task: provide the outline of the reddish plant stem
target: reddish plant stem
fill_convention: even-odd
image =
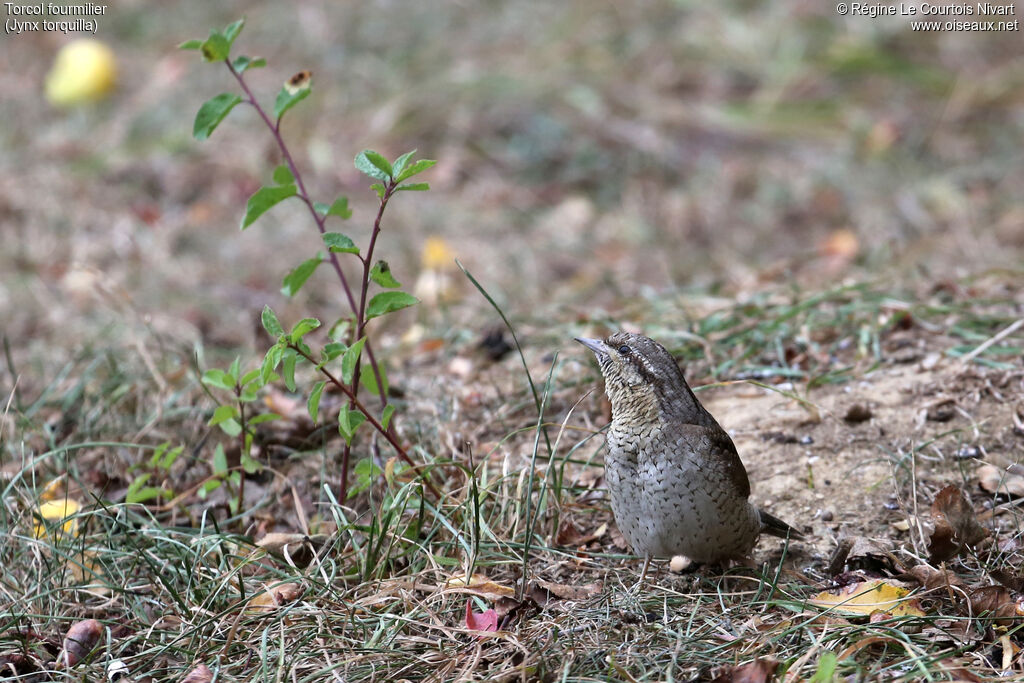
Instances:
[[[319,367],[320,371],[329,381],[346,395],[353,406],[365,415],[367,420],[391,445],[403,461],[413,468],[419,467],[411,458],[391,430],[385,428],[367,409],[359,400],[351,388],[345,384],[324,367]],[[315,366],[318,364],[316,360],[298,345],[289,342],[288,347],[294,350],[301,356]],[[430,481],[424,477],[424,484],[440,499],[441,493]]]
[[[234,68],[229,59],[225,59],[225,64],[241,87],[247,98],[245,102],[254,108],[271,133],[296,183],[298,196],[306,205],[321,235],[326,233],[326,216],[322,216],[317,210],[307,191],[301,174],[280,132],[280,119],[275,123],[259,103],[245,81],[243,75]],[[328,258],[340,281],[352,311],[357,312],[362,310],[368,284],[368,265],[381,218],[383,205],[378,214],[367,257],[358,257],[363,261],[364,273],[361,295],[361,304],[358,308],[354,295],[340,264],[337,254],[328,250]],[[377,381],[378,391],[382,409],[388,404],[376,358],[371,345],[371,340],[367,339],[364,347]],[[355,342],[361,337],[363,325],[357,324]],[[353,389],[358,388],[358,372],[353,380]]]

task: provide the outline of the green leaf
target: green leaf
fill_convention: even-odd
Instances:
[[[340,253],[359,253],[359,249],[349,237],[343,234],[334,232],[323,233],[323,240],[325,244],[331,252]]]
[[[395,405],[389,404],[385,406],[382,414],[381,423],[385,430],[389,429],[389,425],[395,411]]]
[[[343,354],[347,347],[344,343],[338,342],[330,342],[323,347],[321,355],[322,359],[321,366]]]
[[[244,25],[245,18],[242,18],[230,24],[224,29],[223,34],[229,44],[232,44],[240,33]]]
[[[235,419],[238,415],[238,409],[233,405],[224,404],[217,407],[208,423],[209,426],[216,426],[230,419]]]
[[[204,374],[201,381],[205,384],[218,388],[230,391],[234,391],[235,387],[235,379],[228,373],[219,369],[209,369]]]
[[[406,169],[394,179],[397,182],[401,182],[432,167],[437,163],[436,160],[431,160],[423,159],[417,161]]]
[[[274,117],[278,120],[290,109],[308,96],[311,91],[311,86],[307,86],[299,89],[291,93],[288,88],[282,87],[277,96],[274,107]]]
[[[233,93],[221,93],[203,103],[197,113],[193,127],[193,135],[196,140],[207,140],[211,134],[236,105],[242,101],[242,97]]]
[[[281,164],[276,167],[272,174],[273,181],[279,185],[288,185],[294,183],[294,177],[291,171],[287,165]]]
[[[387,262],[383,260],[379,260],[371,269],[370,274],[371,279],[379,285],[386,288],[397,288],[402,285],[394,278]]]
[[[322,252],[318,252],[316,256],[303,262],[288,274],[283,280],[282,294],[290,297],[295,295],[314,272],[323,260],[324,256]]]
[[[241,224],[241,230],[245,229],[258,219],[261,215],[281,201],[296,195],[297,191],[295,184],[290,184],[279,186],[265,186],[256,191],[248,200],[245,214]]]
[[[171,493],[165,489],[154,487],[145,487],[144,484],[150,479],[151,475],[148,473],[142,474],[135,478],[128,488],[125,495],[125,502],[131,504],[136,504],[145,502],[159,497],[163,495],[168,495]]]
[[[222,476],[228,472],[228,467],[227,458],[223,448],[222,444],[217,444],[214,451],[212,464],[214,472],[217,476]]]
[[[198,497],[203,500],[207,497],[209,493],[219,488],[222,484],[222,479],[211,479],[206,481],[205,481],[197,492]]]
[[[258,68],[265,67],[267,63],[265,58],[254,58],[242,55],[235,58],[232,62],[233,69],[240,74],[251,68]]]
[[[357,155],[354,162],[356,169],[368,176],[375,179],[385,181],[390,180],[393,172],[392,167],[385,157],[372,150],[364,150]]]
[[[342,381],[346,384],[351,383],[357,366],[360,355],[367,338],[363,337],[354,343],[346,350],[342,359]]]
[[[337,216],[344,220],[346,220],[351,217],[352,213],[348,206],[348,199],[342,196],[337,198],[330,206],[321,202],[315,202],[314,207],[318,213],[324,216]]]
[[[310,416],[315,425],[319,420],[319,405],[322,393],[326,383],[325,381],[319,381],[314,385],[307,402],[307,408]]]
[[[285,347],[279,344],[275,344],[266,353],[261,366],[261,379],[265,386],[270,382],[275,370],[280,363]]]
[[[255,381],[261,374],[259,369],[255,369],[248,372],[241,378],[239,383],[244,387],[249,384]]]
[[[247,420],[248,425],[252,426],[271,421],[281,419],[282,416],[272,412],[268,412],[252,417]]]
[[[240,464],[245,472],[251,475],[260,472],[263,468],[262,464],[247,453],[243,453],[240,458]]]
[[[184,446],[179,446],[168,450],[169,442],[164,442],[155,451],[149,462],[150,467],[166,470],[170,470],[174,463],[184,450]]]
[[[296,386],[294,373],[298,355],[294,350],[289,349],[283,359],[282,368],[283,377],[285,384],[289,391],[296,391]]]
[[[293,343],[298,341],[311,331],[318,328],[321,324],[319,320],[314,318],[304,318],[294,325],[290,333],[290,338]]]
[[[427,191],[431,188],[428,183],[422,182],[424,183],[410,183],[398,186],[395,191]]]
[[[362,366],[360,376],[361,382],[371,394],[376,395],[380,394],[376,376],[371,365],[366,364]],[[378,365],[377,369],[380,374],[381,380],[383,384],[383,393],[387,396],[388,388],[388,382],[386,373],[383,365]]]
[[[379,198],[383,199],[387,191],[385,186],[380,183],[375,183],[371,185],[371,189],[376,193]]]
[[[240,363],[241,361],[240,356],[236,356],[229,369],[228,373],[236,384],[240,374]]]
[[[339,415],[339,432],[345,439],[348,444],[350,444],[358,427],[367,419],[358,409],[350,409],[347,403],[343,403]]]
[[[203,44],[203,41],[196,39],[192,39],[183,42],[178,45],[178,49],[185,50],[199,50]]]
[[[400,177],[409,159],[415,154],[417,150],[413,150],[402,155],[394,162],[392,176],[396,177]]]
[[[222,431],[224,431],[229,437],[236,437],[241,433],[242,429],[240,423],[234,419],[228,419],[218,425]]]
[[[222,34],[212,29],[209,38],[201,44],[200,50],[204,58],[207,62],[221,61],[227,58],[230,52],[230,41]]]
[[[383,470],[369,458],[358,460],[353,469],[355,479],[346,496],[350,498],[361,493],[369,488],[377,478],[383,474]]]
[[[263,326],[267,333],[276,339],[283,335],[284,331],[276,315],[268,305],[265,306],[261,314],[261,321]]]
[[[381,316],[419,303],[419,300],[413,296],[401,291],[391,291],[380,293],[374,296],[368,304],[366,314],[366,320]]]

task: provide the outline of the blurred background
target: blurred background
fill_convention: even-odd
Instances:
[[[340,291],[325,267],[291,303],[279,293],[283,274],[322,246],[303,206],[286,201],[242,234],[238,228],[247,197],[269,178],[280,156],[252,110],[239,106],[205,143],[190,136],[200,103],[220,92],[238,90],[227,71],[175,46],[243,16],[247,22],[233,52],[265,57],[269,67],[247,73],[253,89],[268,107],[285,79],[303,68],[314,72],[313,94],[288,114],[282,129],[314,195],[328,202],[339,193],[349,196],[356,214],[341,230],[365,245],[377,202],[351,161],[365,147],[393,157],[412,148],[440,163],[425,175],[432,192],[400,194],[389,209],[379,250],[403,285],[417,284],[425,305],[405,314],[432,328],[494,320],[493,313],[452,264],[460,258],[514,319],[632,319],[654,300],[685,307],[687,290],[739,300],[770,282],[805,287],[883,277],[938,286],[964,276],[1020,265],[1024,243],[1024,135],[1024,44],[1020,33],[912,32],[908,17],[837,16],[832,4],[676,1],[522,3],[383,0],[363,2],[127,2],[108,5],[95,37],[113,50],[117,85],[99,101],[57,104],[45,87],[59,49],[78,36],[39,32],[3,36],[0,155],[0,321],[19,362],[50,364],[88,340],[137,340],[141,330],[164,342],[227,347],[261,343],[254,320],[265,303],[289,319],[309,313],[328,319],[341,313]]]

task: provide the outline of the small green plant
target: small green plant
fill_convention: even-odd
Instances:
[[[170,442],[165,442],[156,447],[151,457],[145,462],[133,467],[130,471],[143,470],[133,478],[128,488],[125,498],[126,503],[142,503],[162,497],[167,498],[173,496],[173,490],[162,486],[151,486],[151,480],[160,477],[165,478],[180,455],[183,451],[184,446],[170,447]]]
[[[281,292],[286,296],[294,296],[322,263],[329,263],[337,276],[349,308],[329,329],[329,341],[315,352],[305,338],[322,324],[317,318],[304,318],[286,330],[269,306],[262,313],[262,325],[275,340],[258,368],[242,373],[238,360],[227,370],[212,369],[205,372],[202,381],[207,386],[228,393],[232,399],[219,405],[209,422],[240,441],[241,468],[251,472],[260,465],[251,457],[254,424],[271,416],[246,414],[246,409],[264,385],[282,378],[289,391],[297,391],[295,372],[297,365],[308,362],[322,378],[308,392],[307,408],[314,422],[320,421],[320,399],[327,383],[334,385],[347,399],[338,416],[338,429],[344,440],[341,468],[341,500],[349,497],[348,474],[353,437],[365,422],[378,431],[408,465],[415,466],[393,429],[394,406],[389,403],[386,370],[375,354],[368,327],[370,320],[419,303],[415,297],[403,291],[386,261],[375,258],[378,239],[382,231],[382,219],[389,202],[398,192],[429,190],[427,182],[407,182],[436,163],[429,159],[414,160],[415,149],[391,161],[370,149],[357,154],[354,166],[374,181],[371,188],[380,200],[367,245],[362,250],[348,235],[328,230],[329,221],[347,221],[352,214],[346,197],[339,197],[329,204],[312,199],[299,169],[281,133],[281,121],[287,112],[311,93],[312,79],[308,71],[299,72],[282,86],[270,111],[261,105],[244,78],[246,70],[266,66],[266,59],[231,55],[232,48],[245,22],[241,19],[220,30],[212,30],[207,40],[190,40],[179,45],[182,49],[199,51],[205,61],[223,63],[238,84],[242,94],[226,92],[212,97],[201,106],[194,121],[193,134],[196,139],[205,140],[238,104],[248,105],[254,109],[274,139],[284,162],[272,172],[272,183],[259,188],[249,199],[240,225],[243,231],[274,205],[294,197],[306,205],[323,242],[315,254],[285,274]],[[211,487],[223,479],[233,485],[235,500],[240,503],[244,492],[244,477],[238,472],[217,471]],[[341,268],[340,257],[357,259],[362,268],[359,280],[354,287]],[[372,410],[358,397],[361,385],[380,399],[378,409]],[[364,475],[374,469],[365,465],[355,469]],[[371,295],[371,284],[384,290]]]

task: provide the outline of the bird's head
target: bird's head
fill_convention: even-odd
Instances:
[[[626,420],[650,421],[669,413],[693,423],[704,424],[706,412],[693,395],[686,383],[681,370],[672,355],[659,343],[645,336],[624,332],[617,332],[604,339],[575,338],[576,340],[594,352],[605,380],[605,389],[612,406],[613,421]]]

